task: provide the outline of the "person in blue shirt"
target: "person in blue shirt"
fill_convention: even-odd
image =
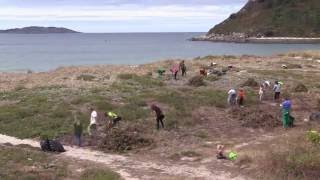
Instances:
[[[290,99],[289,98],[285,98],[285,100],[283,101],[281,105],[282,109],[282,119],[283,127],[285,128],[292,127],[293,125],[294,118],[290,115],[292,106],[292,103]]]

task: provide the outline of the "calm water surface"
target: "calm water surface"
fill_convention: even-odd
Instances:
[[[29,69],[35,71],[47,71],[61,66],[82,65],[109,64],[140,64],[170,58],[193,58],[198,56],[215,55],[241,55],[245,54],[258,55],[270,55],[297,50],[320,50],[320,44],[247,44],[225,43],[199,42],[188,41],[189,38],[203,34],[204,33],[115,33],[113,34],[43,34],[39,35],[15,34],[0,34],[0,71],[24,71]]]

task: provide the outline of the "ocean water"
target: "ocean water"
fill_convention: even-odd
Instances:
[[[189,38],[203,34],[204,33],[110,33],[108,34],[41,34],[37,35],[33,34],[0,34],[0,71],[24,71],[28,70],[37,71],[45,71],[54,69],[61,66],[82,65],[111,64],[139,64],[166,59],[177,58],[192,58],[200,56],[213,55],[242,55],[246,54],[257,55],[270,55],[298,50],[315,50],[320,49],[320,44],[247,44],[225,43],[199,42],[188,41]]]

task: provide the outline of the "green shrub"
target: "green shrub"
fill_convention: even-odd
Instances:
[[[307,136],[308,141],[314,144],[320,144],[320,133],[316,131],[312,130],[308,131],[306,136]]]

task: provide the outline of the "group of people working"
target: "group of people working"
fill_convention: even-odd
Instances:
[[[283,126],[284,128],[293,127],[294,117],[291,116],[291,111],[292,103],[289,97],[285,97],[283,102],[279,105],[282,107],[282,120]],[[228,97],[227,101],[230,106],[233,106],[237,104],[241,107],[243,107],[245,99],[245,93],[243,88],[239,88],[238,92],[234,89],[230,89],[228,92]],[[274,85],[272,89],[274,93],[273,97],[275,102],[280,102],[281,88],[283,84],[283,83],[279,81],[275,81]],[[259,100],[262,101],[264,100],[264,97],[267,90],[270,89],[271,85],[270,81],[264,81],[260,86],[258,94],[259,96]]]
[[[89,136],[94,136],[96,131],[97,131],[97,121],[98,115],[97,111],[93,108],[91,107],[90,109],[91,113],[90,118],[90,122],[87,128],[87,133],[88,131]],[[83,126],[80,120],[78,120],[75,116],[74,129],[74,144],[75,144],[80,147],[82,143],[81,139],[83,134]],[[163,129],[164,127],[164,123],[163,121],[165,117],[162,111],[157,105],[153,104],[150,107],[153,112],[155,113],[157,125],[157,129],[160,130],[160,124]],[[116,113],[110,111],[110,112],[105,113],[105,117],[109,118],[108,119],[108,123],[107,128],[111,128],[116,126],[118,122],[122,120],[122,117],[117,115]]]
[[[171,69],[170,68],[170,72],[171,72],[174,79],[177,80],[178,80],[177,78],[179,71],[181,71],[181,75],[184,76],[186,76],[187,71],[187,67],[184,60],[183,60],[178,64],[173,65]],[[157,72],[158,74],[158,78],[160,78],[161,79],[163,75],[166,71],[162,68],[158,68]]]
[[[242,87],[238,91],[233,88],[228,91],[228,96],[227,103],[231,106],[239,105],[239,107],[244,107],[245,99],[245,91]],[[287,98],[281,103],[282,111],[282,117],[283,127],[285,128],[293,126],[293,122],[294,118],[290,115],[291,109],[292,104],[289,98]],[[156,127],[159,131],[161,125],[162,128],[164,128],[164,123],[163,121],[165,117],[161,109],[157,105],[153,104],[149,108],[155,113],[156,119]],[[93,136],[94,132],[96,132],[97,128],[97,119],[98,115],[97,111],[93,108],[90,109],[91,113],[89,125],[87,129],[89,136]],[[83,132],[83,128],[81,122],[76,119],[74,126],[75,144],[81,147],[81,137]],[[182,76],[186,76],[187,68],[184,61],[180,61],[179,65],[174,65],[170,70],[175,80],[177,80],[177,75],[180,70]],[[115,126],[122,118],[113,112],[108,112],[104,114],[109,120],[108,127],[111,128]],[[258,100],[263,101],[265,93],[269,88],[270,90],[271,85],[270,81],[264,81],[260,86],[258,94],[260,99]],[[282,82],[275,81],[273,88],[274,96],[274,100],[278,102],[280,98]],[[158,77],[161,77],[166,70],[158,69]],[[199,74],[203,73],[201,70]]]

